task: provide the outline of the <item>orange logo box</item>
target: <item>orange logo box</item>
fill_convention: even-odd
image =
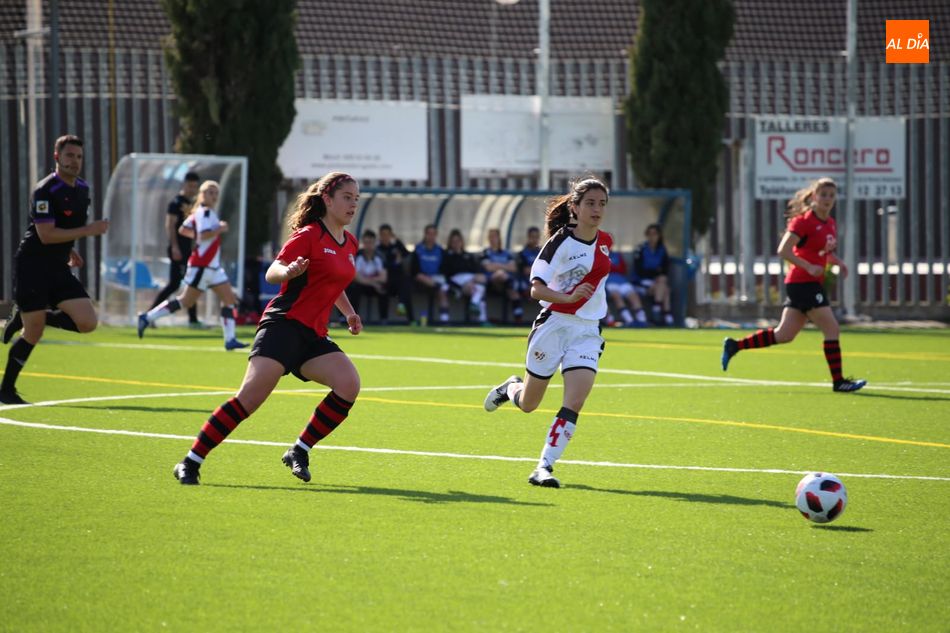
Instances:
[[[929,20],[886,20],[886,44],[885,59],[886,63],[916,63],[925,64],[929,63]]]

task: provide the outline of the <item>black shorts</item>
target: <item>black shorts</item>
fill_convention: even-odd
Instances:
[[[292,373],[302,381],[309,381],[300,372],[301,366],[312,359],[326,354],[343,351],[328,337],[319,337],[314,330],[295,320],[283,318],[264,322],[258,328],[249,357],[260,356],[275,360],[284,366],[284,375]]]
[[[29,312],[54,308],[63,301],[80,298],[90,298],[82,284],[72,273],[68,265],[63,262],[51,262],[47,260],[17,257],[15,263],[14,288],[14,299],[20,311]]]
[[[786,290],[787,296],[783,305],[800,311],[806,313],[815,308],[831,306],[826,293],[822,285],[817,282],[803,282],[799,283],[786,283]]]

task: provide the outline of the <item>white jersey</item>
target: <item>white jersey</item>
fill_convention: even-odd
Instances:
[[[610,250],[613,238],[607,233],[599,230],[595,239],[588,243],[578,239],[568,227],[563,227],[546,242],[532,266],[530,277],[532,281],[538,278],[554,291],[570,294],[581,283],[591,283],[595,288],[594,293],[587,299],[575,303],[555,304],[545,301],[539,301],[545,309],[556,313],[571,314],[584,319],[599,321],[607,314],[607,302],[605,288],[606,279],[610,271]]]
[[[380,276],[380,274],[385,268],[382,260],[378,253],[374,251],[374,257],[367,259],[364,250],[360,250],[355,259],[355,267],[357,274],[367,278],[375,278]]]
[[[201,233],[219,228],[220,222],[215,210],[199,205],[181,225],[195,231],[195,237],[193,250],[187,262],[189,266],[216,268],[220,268],[220,254],[221,236],[219,235],[211,239],[201,240]]]

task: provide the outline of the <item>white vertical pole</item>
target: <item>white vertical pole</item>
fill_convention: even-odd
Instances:
[[[130,268],[129,275],[130,286],[128,315],[130,324],[136,325],[137,321],[137,311],[136,294],[137,288],[136,269],[139,256],[139,219],[138,190],[139,164],[136,154],[131,154],[132,166],[132,190],[130,211],[131,215],[131,231],[129,264]]]
[[[846,51],[847,79],[846,93],[847,103],[847,119],[845,152],[846,160],[845,197],[844,230],[844,260],[850,273],[843,283],[843,300],[845,314],[853,316],[855,313],[858,275],[857,266],[857,245],[858,219],[856,215],[853,154],[855,146],[856,88],[856,15],[857,11],[856,0],[848,0],[847,11],[847,47]]]
[[[246,214],[247,192],[248,166],[248,161],[246,157],[240,158],[241,180],[241,185],[239,202],[240,224],[238,251],[237,274],[238,296],[242,296],[244,288],[245,246],[246,234]]]
[[[539,47],[537,71],[537,88],[539,103],[539,189],[546,190],[550,188],[549,127],[547,104],[549,93],[550,61],[550,0],[539,0]]]
[[[740,150],[740,252],[741,260],[739,294],[739,301],[743,303],[755,301],[754,251],[755,243],[753,216],[755,211],[754,178],[754,123],[753,131],[743,143]]]

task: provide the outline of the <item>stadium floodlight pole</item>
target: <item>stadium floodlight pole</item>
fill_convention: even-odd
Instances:
[[[537,84],[539,117],[539,189],[546,190],[550,188],[549,124],[547,108],[547,103],[549,95],[550,57],[550,0],[539,0],[539,46],[537,70]]]
[[[49,29],[42,26],[42,5],[41,0],[26,0],[25,7],[27,25],[26,29],[14,32],[14,38],[25,38],[27,53],[27,110],[28,126],[27,130],[28,144],[28,156],[27,175],[29,183],[36,183],[39,179],[39,169],[40,163],[38,147],[39,127],[39,109],[37,93],[37,77],[42,75],[42,38],[49,33]]]
[[[846,86],[847,114],[845,147],[846,165],[846,173],[844,187],[846,193],[845,206],[844,260],[850,273],[843,283],[843,299],[845,315],[855,316],[855,310],[858,272],[857,267],[856,238],[858,227],[856,212],[854,177],[855,125],[856,109],[856,26],[857,0],[848,0],[847,11]]]

